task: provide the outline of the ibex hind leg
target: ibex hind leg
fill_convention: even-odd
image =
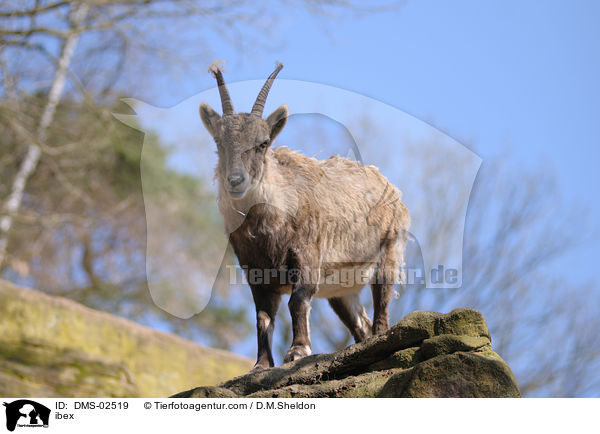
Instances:
[[[374,276],[374,280],[371,284],[374,312],[372,330],[374,336],[383,332],[389,329],[388,317],[389,317],[388,307],[391,296],[394,290],[394,283],[399,280],[400,272],[400,268],[402,264],[402,253],[398,248],[398,242],[392,242],[383,246],[377,269]]]
[[[327,299],[330,305],[346,327],[348,328],[356,343],[361,342],[371,336],[372,332],[371,330],[372,326],[370,321],[360,300],[359,293]]]

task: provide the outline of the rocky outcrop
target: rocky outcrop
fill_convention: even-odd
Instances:
[[[151,397],[166,396],[198,384],[214,384],[248,371],[252,366],[252,361],[227,352],[203,347],[170,334],[162,333],[100,311],[92,310],[70,300],[15,286],[0,279],[0,397]]]
[[[484,317],[474,309],[457,309],[446,314],[421,311],[409,314],[387,332],[335,353],[314,355],[277,367],[251,372],[216,386],[200,387],[180,393],[174,397],[520,397],[520,392],[513,374],[507,364],[492,350],[489,332]]]

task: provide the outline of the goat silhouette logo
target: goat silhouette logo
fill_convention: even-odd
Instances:
[[[336,155],[378,167],[388,180],[402,192],[402,199],[411,214],[410,238],[418,245],[423,262],[409,280],[429,288],[458,288],[462,285],[463,233],[471,191],[482,160],[477,154],[432,126],[389,105],[363,95],[323,84],[292,80],[278,79],[264,110],[269,113],[273,111],[269,104],[288,103],[290,120],[304,116],[322,116],[344,127],[352,141],[351,149],[315,149],[321,156]],[[245,220],[245,213],[238,210],[237,222],[225,231],[203,230],[192,238],[189,234],[189,215],[178,224],[166,224],[165,216],[169,210],[164,199],[169,197],[169,182],[160,182],[152,159],[155,154],[156,136],[170,149],[169,159],[175,166],[182,166],[185,173],[203,180],[211,180],[217,163],[214,143],[198,118],[198,108],[202,101],[218,107],[221,103],[217,87],[200,93],[170,108],[160,108],[129,98],[122,99],[136,114],[112,114],[121,122],[145,133],[140,165],[147,228],[146,269],[150,293],[157,306],[178,318],[189,318],[203,310],[210,300],[214,282],[222,275],[229,234]],[[264,80],[253,80],[228,84],[229,90],[239,101],[252,101]],[[220,214],[216,202],[193,207],[199,221],[209,221]],[[369,134],[363,134],[359,120],[363,112],[355,112],[355,108],[367,109],[375,123],[374,128]],[[293,192],[288,192],[284,212],[294,216],[298,211],[298,201]],[[426,151],[413,152],[417,145],[435,138],[435,147],[429,151],[439,157],[434,160]],[[307,151],[282,134],[281,144],[289,144],[292,149]],[[444,172],[447,182],[441,186],[436,183],[437,178],[429,175]],[[378,244],[377,232],[364,234]],[[377,203],[384,205],[390,201],[384,194]],[[171,237],[172,243],[165,243],[166,237]],[[210,190],[210,181],[203,183]],[[316,182],[315,188],[325,188]],[[337,259],[324,257],[324,261]]]
[[[37,402],[30,400],[23,399],[21,400],[17,400],[10,403],[2,403],[6,408],[6,428],[10,431],[14,431],[16,427],[48,427],[51,410],[45,406]]]

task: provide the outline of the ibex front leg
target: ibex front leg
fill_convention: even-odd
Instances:
[[[257,342],[258,346],[257,359],[254,369],[268,368],[274,366],[274,362],[271,349],[275,318],[281,298],[280,294],[268,290],[258,286],[251,287],[256,309],[257,331]]]
[[[292,344],[284,359],[284,363],[299,359],[312,353],[310,338],[309,316],[311,307],[311,300],[316,291],[316,286],[299,283],[294,287],[288,304],[292,320],[293,338]]]

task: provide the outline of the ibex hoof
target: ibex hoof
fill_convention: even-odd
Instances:
[[[267,369],[273,367],[274,365],[273,361],[265,358],[259,358],[252,369],[251,372],[256,371]]]
[[[300,359],[306,356],[311,355],[312,352],[310,347],[306,345],[299,345],[297,346],[293,346],[289,349],[284,358],[284,363],[287,363],[296,360]]]
[[[376,335],[381,334],[389,330],[389,326],[387,322],[385,323],[374,323],[373,326],[373,335]]]

